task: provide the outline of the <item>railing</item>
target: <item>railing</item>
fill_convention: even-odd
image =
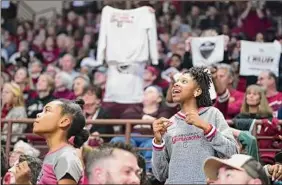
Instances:
[[[125,134],[102,134],[99,136],[104,137],[108,137],[125,136],[126,142],[128,144],[130,143],[131,133],[131,129],[133,125],[151,125],[152,123],[151,121],[137,120],[131,119],[133,120],[127,119],[129,120],[115,119],[98,119],[96,120],[89,120],[88,119],[87,124],[108,125],[121,125],[125,126]],[[35,135],[33,134],[28,133],[22,134],[13,134],[12,131],[12,124],[15,123],[27,124],[31,124],[35,121],[32,119],[10,119],[8,120],[2,120],[2,123],[8,123],[8,129],[6,143],[6,153],[8,157],[8,155],[12,146],[11,141],[12,135],[17,135],[26,136]],[[255,136],[258,140],[263,139],[274,139],[274,136],[258,136],[254,133]],[[260,151],[267,152],[274,152],[282,150],[280,149],[260,149]],[[134,137],[151,138],[154,136],[152,135],[134,135]],[[256,120],[255,124],[254,129],[257,130],[257,125],[261,125],[263,121],[259,120]],[[137,148],[140,150],[152,150],[149,148]],[[232,121],[228,120],[228,124],[231,125],[233,124]],[[282,127],[282,120],[279,120],[279,123]],[[43,147],[47,148],[47,145]]]

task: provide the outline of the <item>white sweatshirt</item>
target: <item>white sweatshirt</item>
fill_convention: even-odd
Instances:
[[[135,9],[127,10],[122,10],[110,7],[111,6],[105,6],[102,11],[100,30],[99,35],[97,57],[97,62],[102,65],[104,60],[108,62],[114,61],[120,63],[125,63],[142,62],[147,61],[151,59],[153,64],[157,65],[158,63],[157,39],[156,22],[155,14],[150,11],[148,7],[143,7]]]
[[[104,97],[103,102],[114,102],[122,104],[129,104],[142,103],[144,92],[143,88],[143,75],[145,70],[146,62],[138,62],[140,63],[122,64],[109,63],[108,68],[107,75],[107,79]]]

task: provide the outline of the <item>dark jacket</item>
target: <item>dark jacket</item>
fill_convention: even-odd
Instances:
[[[272,119],[272,115],[267,116],[263,116],[259,114],[251,114],[241,113],[237,115],[233,120],[234,125],[236,129],[243,130],[247,130],[247,132],[250,128],[255,118],[256,119],[270,119],[270,120]]]
[[[48,103],[54,100],[56,98],[51,94],[43,98],[40,98],[38,97],[27,102],[27,103],[26,107],[27,113],[28,118],[36,118],[37,114],[43,111],[44,106]]]
[[[112,125],[101,125],[95,124],[91,127],[90,132],[90,133],[97,132],[99,132],[101,134],[114,134],[114,130]],[[102,107],[101,109],[100,107],[99,112],[96,118],[97,119],[110,119],[110,116],[108,112],[106,112]],[[106,142],[110,140],[110,138],[101,137],[106,141]]]
[[[278,111],[278,119],[281,120],[282,120],[282,106]]]

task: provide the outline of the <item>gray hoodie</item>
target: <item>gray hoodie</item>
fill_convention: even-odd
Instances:
[[[155,144],[153,139],[153,146],[152,167],[154,175],[158,180],[167,184],[206,184],[206,179],[203,170],[204,161],[211,156],[216,156],[222,158],[228,158],[237,153],[236,141],[233,136],[232,132],[222,114],[216,107],[207,107],[200,109],[199,114],[202,119],[211,124],[213,128],[208,134],[204,135],[203,130],[192,125],[187,124],[185,120],[185,116],[183,113],[179,112],[173,116],[170,120],[172,124],[167,130],[163,137],[163,143],[160,145]]]

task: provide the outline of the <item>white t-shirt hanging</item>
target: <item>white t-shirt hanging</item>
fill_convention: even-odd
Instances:
[[[147,7],[142,7],[128,10],[124,10],[113,8],[109,6],[105,6],[102,11],[97,53],[97,62],[101,65],[105,59],[107,62],[130,63],[143,62],[147,61],[151,59],[153,64],[156,65],[158,64],[157,37],[155,14]]]
[[[112,63],[108,63],[107,78],[105,93],[103,101],[106,102],[113,102],[127,104],[141,103],[143,99],[143,76],[145,69],[146,64],[145,62],[141,63],[134,63],[122,64],[116,63],[110,62]]]
[[[279,74],[279,66],[281,51],[281,44],[277,41],[272,42],[268,43],[262,43],[247,41],[241,41],[240,67],[240,75],[244,76],[248,76],[252,75],[257,76],[263,71],[268,70],[272,71],[277,77]]]
[[[191,41],[191,46],[192,56],[193,66],[208,66],[214,63],[215,63],[223,61],[224,55],[224,37],[225,36],[221,35],[220,36],[206,37],[193,37]]]

